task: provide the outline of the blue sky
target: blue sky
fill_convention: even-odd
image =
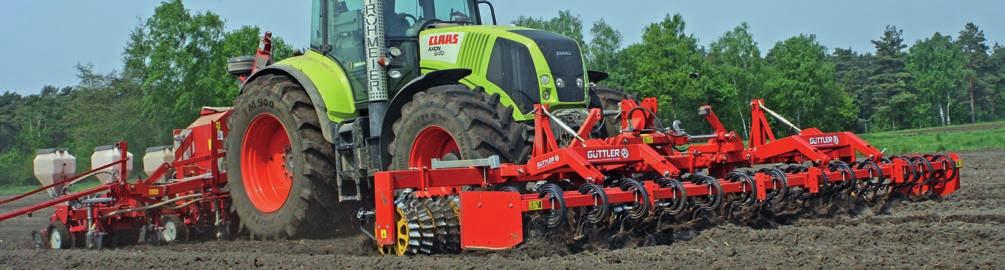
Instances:
[[[827,48],[852,48],[859,51],[872,51],[870,40],[880,36],[884,25],[893,24],[902,28],[909,43],[937,32],[956,34],[968,20],[982,27],[991,42],[1005,42],[1005,1],[995,0],[952,1],[948,0],[895,1],[881,0],[808,1],[804,0],[723,0],[719,1],[677,0],[664,1],[654,0],[495,0],[500,22],[508,23],[518,16],[551,17],[559,10],[568,9],[581,16],[587,25],[602,18],[624,33],[627,43],[638,41],[644,25],[662,19],[666,14],[681,13],[688,23],[687,31],[695,35],[706,45],[741,22],[748,22],[763,54],[776,42],[801,33],[814,33]],[[7,2],[0,11],[0,28],[4,41],[0,43],[0,51],[7,63],[0,65],[0,91],[14,91],[24,94],[36,93],[45,85],[67,86],[77,83],[74,65],[79,64],[93,64],[99,72],[108,72],[121,69],[121,53],[130,30],[151,14],[159,1],[147,0],[105,0],[101,1],[55,0],[35,1],[22,0]],[[186,1],[187,7],[195,11],[211,11],[221,15],[231,28],[253,24],[274,32],[299,47],[307,47],[310,1],[222,0]]]

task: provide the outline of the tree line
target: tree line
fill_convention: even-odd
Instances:
[[[123,63],[121,70],[105,74],[95,72],[92,65],[77,65],[79,83],[73,86],[63,87],[45,86],[38,94],[22,95],[9,91],[0,95],[0,173],[0,186],[36,184],[31,169],[36,149],[56,147],[66,148],[77,157],[78,172],[90,168],[90,155],[96,146],[112,144],[118,141],[127,141],[136,161],[142,158],[145,148],[173,144],[172,130],[186,127],[197,116],[201,106],[229,106],[239,90],[238,82],[226,71],[227,60],[231,57],[252,54],[258,46],[262,31],[258,27],[248,26],[226,31],[223,19],[211,12],[194,13],[186,9],[180,0],[171,0],[158,5],[153,16],[146,19],[132,31],[122,53]],[[280,59],[293,54],[293,49],[280,38],[274,38],[274,56]],[[143,171],[137,165],[134,170]]]
[[[687,32],[686,24],[681,15],[668,15],[660,21],[645,26],[640,42],[624,46],[622,34],[603,20],[595,21],[587,30],[579,17],[569,11],[560,11],[555,18],[518,17],[514,24],[561,33],[579,41],[585,51],[589,69],[608,72],[611,76],[605,83],[640,96],[659,97],[663,118],[680,120],[692,129],[705,130],[696,111],[700,105],[711,104],[728,127],[743,131],[749,114],[749,100],[764,97],[767,106],[783,114],[799,126],[865,132],[927,127],[1000,120],[1005,119],[1005,47],[997,43],[991,45],[984,33],[976,24],[968,23],[956,34],[935,33],[910,45],[902,38],[902,29],[889,25],[872,40],[875,52],[862,52],[841,48],[830,49],[821,44],[813,34],[801,34],[778,42],[766,52],[761,52],[747,23],[740,24],[704,47],[694,35]],[[589,33],[590,41],[584,40],[584,33]],[[693,74],[701,74],[700,79],[693,79]]]
[[[602,20],[585,29],[581,19],[567,10],[552,18],[519,17],[512,23],[561,33],[581,42],[589,67],[612,75],[606,83],[637,95],[660,98],[662,118],[681,120],[690,131],[704,129],[697,115],[698,106],[711,103],[728,127],[744,131],[751,98],[766,98],[768,106],[786,115],[800,126],[814,126],[829,130],[877,131],[998,120],[1005,116],[1005,49],[996,44],[991,46],[978,26],[969,23],[955,37],[938,33],[908,46],[897,27],[889,26],[873,41],[877,51],[868,54],[845,49],[830,50],[819,43],[814,35],[800,35],[778,42],[766,53],[762,53],[745,23],[738,26],[705,47],[688,31],[681,15],[670,15],[645,27],[640,43],[625,45],[621,33]],[[122,70],[103,74],[88,65],[77,65],[79,83],[65,87],[45,86],[37,94],[23,95],[7,91],[0,98],[0,186],[36,184],[30,168],[36,149],[64,146],[78,157],[78,170],[89,168],[89,156],[95,146],[126,140],[138,158],[146,147],[172,144],[171,130],[184,127],[196,117],[201,106],[229,106],[239,90],[237,82],[225,71],[228,58],[252,53],[258,45],[262,30],[251,25],[227,31],[222,18],[211,12],[191,12],[178,0],[165,1],[131,33],[123,51]],[[294,54],[292,47],[277,37],[274,41],[275,57],[280,59]]]

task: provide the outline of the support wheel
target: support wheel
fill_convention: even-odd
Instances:
[[[73,247],[74,240],[68,229],[66,225],[59,222],[52,222],[48,228],[48,247],[52,249],[69,249]]]
[[[161,217],[162,227],[160,234],[161,240],[165,243],[177,243],[187,241],[189,236],[189,230],[181,218],[175,215],[166,215]]]

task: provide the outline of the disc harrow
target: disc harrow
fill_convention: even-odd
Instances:
[[[627,234],[650,235],[676,223],[712,219],[741,221],[746,218],[811,211],[830,213],[845,207],[851,214],[857,208],[883,205],[893,197],[905,197],[916,200],[949,196],[959,188],[959,171],[963,163],[955,153],[887,156],[854,134],[847,132],[826,133],[814,128],[800,129],[764,106],[762,99],[751,101],[751,132],[748,144],[734,131],[726,130],[709,105],[698,109],[711,128],[712,134],[691,135],[676,127],[664,128],[657,117],[658,107],[654,98],[641,101],[623,100],[619,107],[621,133],[607,138],[590,138],[591,132],[605,113],[592,109],[578,130],[572,130],[544,105],[535,106],[534,143],[531,155],[526,164],[500,164],[497,158],[445,161],[434,160],[430,166],[399,171],[378,172],[375,176],[374,210],[367,216],[373,220],[373,237],[382,253],[401,255],[451,253],[467,250],[498,250],[511,249],[522,243],[528,226],[534,224],[551,231],[571,231],[579,241],[589,232],[607,232],[612,240]],[[769,125],[768,115],[793,129],[794,135],[777,138]],[[574,139],[559,145],[552,127],[559,127]]]

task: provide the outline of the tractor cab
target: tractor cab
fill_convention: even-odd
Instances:
[[[338,62],[347,73],[358,102],[366,101],[368,96],[366,90],[372,89],[373,85],[367,78],[368,70],[367,62],[384,55],[394,60],[387,64],[386,87],[381,87],[383,91],[400,89],[403,85],[420,74],[419,67],[419,34],[423,29],[449,26],[481,24],[477,2],[469,0],[390,0],[386,1],[374,0],[313,0],[311,48],[328,56]],[[376,46],[368,53],[368,41],[371,45],[384,42],[383,46]],[[381,37],[375,39],[375,34]]]

